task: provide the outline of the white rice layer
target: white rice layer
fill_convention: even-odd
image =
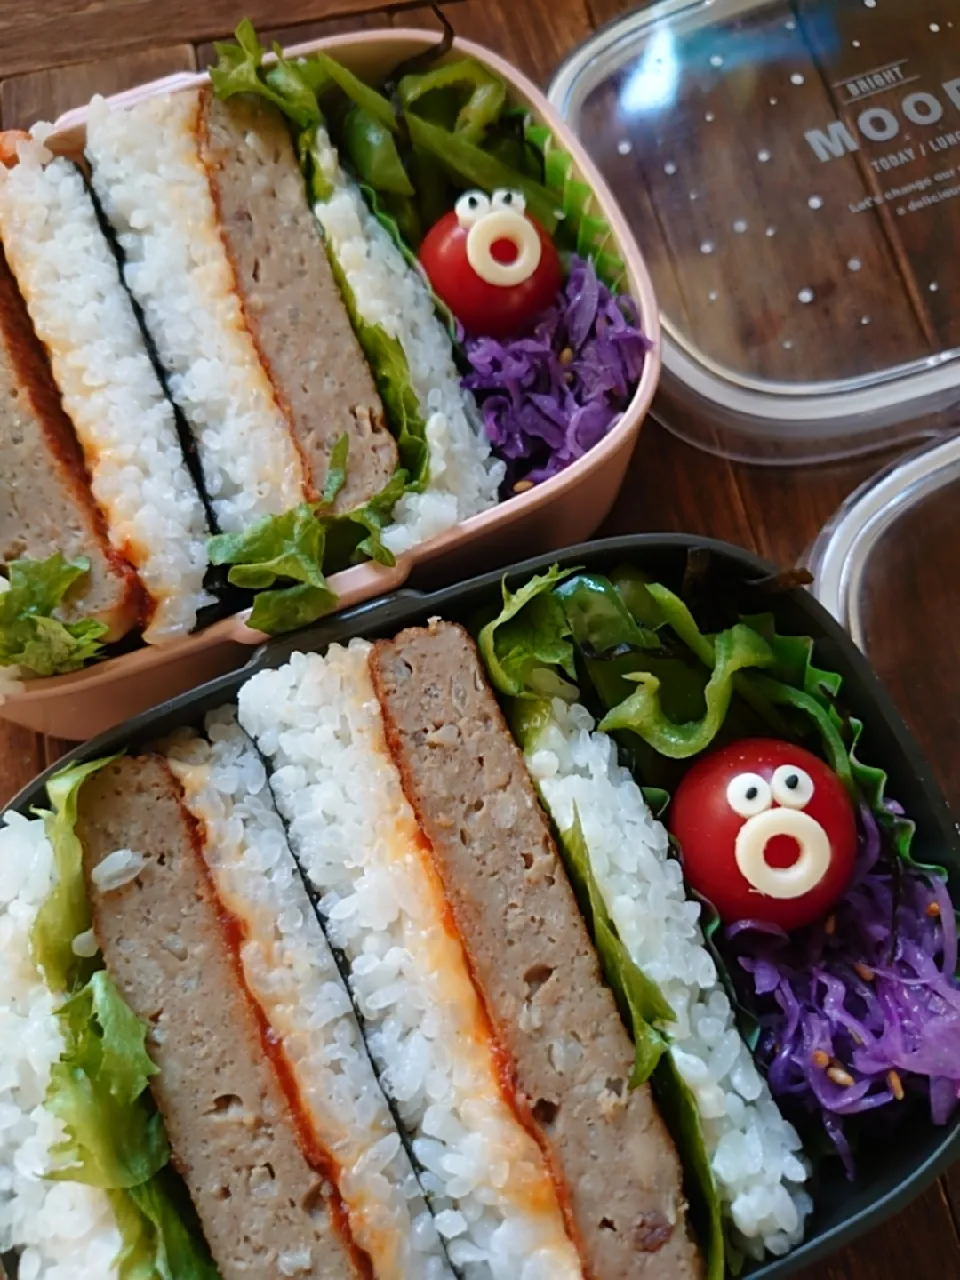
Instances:
[[[349,958],[352,990],[365,1023],[368,1045],[410,1134],[441,1233],[447,1240],[450,1259],[469,1280],[571,1280],[582,1275],[543,1156],[503,1095],[489,1032],[459,939],[449,928],[443,893],[388,748],[368,666],[369,644],[355,639],[348,648],[333,645],[325,656],[297,654],[283,668],[258,674],[240,690],[239,718],[273,764],[272,787],[303,866],[319,893],[331,940]]]
[[[396,555],[497,504],[505,464],[494,460],[473,398],[461,388],[449,337],[437,316],[427,289],[368,208],[359,190],[342,172],[335,149],[322,127],[317,144],[322,173],[336,190],[330,199],[314,206],[318,222],[353,291],[360,316],[399,341],[408,362],[413,385],[426,425],[430,459],[429,485],[422,494],[405,494],[394,511],[394,523],[384,533],[384,542]]]
[[[211,600],[203,591],[207,531],[205,514],[182,454],[173,413],[148,354],[134,310],[122,284],[113,252],[102,234],[92,202],[78,170],[65,159],[53,159],[39,140],[19,145],[20,162],[9,170],[0,167],[0,237],[37,333],[49,352],[53,373],[83,450],[94,496],[105,515],[111,544],[134,565],[156,608],[144,638],[155,644],[193,629],[198,609]]]
[[[29,936],[37,911],[52,887],[54,876],[53,854],[41,821],[9,813],[0,825],[0,1115],[0,1252],[20,1249],[19,1280],[114,1280],[117,1274],[113,1262],[122,1245],[107,1193],[78,1183],[47,1181],[43,1175],[52,1168],[51,1148],[64,1137],[62,1126],[43,1106],[52,1067],[62,1052],[63,1042],[55,1010],[55,1000],[32,963]]]
[[[355,1240],[372,1258],[378,1280],[440,1280],[451,1276],[434,1223],[376,1077],[333,957],[297,871],[257,751],[228,708],[207,717],[207,741],[187,732],[167,747],[172,766],[183,786],[188,806],[206,829],[204,854],[223,906],[242,924],[246,937],[240,953],[246,984],[278,1040],[294,1077],[316,1143],[333,1157],[340,1170],[339,1186]]]
[[[286,512],[304,500],[305,482],[301,461],[272,385],[246,324],[231,265],[222,239],[215,204],[198,146],[199,89],[153,97],[132,107],[111,109],[100,97],[91,102],[86,143],[95,188],[125,254],[124,278],[142,310],[168,378],[171,394],[184,413],[196,439],[205,485],[221,530],[238,533],[259,518]]]
[[[666,829],[652,815],[632,774],[618,763],[616,744],[608,735],[595,731],[595,722],[584,707],[554,700],[552,716],[534,742],[527,745],[525,761],[559,831],[570,830],[578,814],[595,878],[621,937],[637,967],[659,986],[677,1018],[668,1028],[674,1061],[697,1100],[715,1178],[738,1243],[755,1259],[766,1250],[780,1256],[800,1242],[812,1203],[805,1186],[808,1175],[799,1138],[792,1125],[784,1119],[735,1024],[734,1014],[699,928],[699,905],[687,899],[680,864],[670,856]]]

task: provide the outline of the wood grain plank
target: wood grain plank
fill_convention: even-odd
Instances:
[[[7,804],[19,790],[44,768],[42,739],[38,735],[4,721],[0,721],[0,807]]]
[[[201,42],[233,30],[241,19],[248,16],[258,28],[276,26],[279,18],[288,26],[328,17],[346,17],[384,7],[368,0],[287,0],[280,12],[274,0],[168,0],[101,0],[97,3],[78,4],[76,0],[26,0],[23,4],[0,3],[0,77],[148,48],[164,43]]]
[[[141,83],[178,72],[195,70],[196,64],[194,49],[189,45],[175,45],[73,64],[67,67],[42,70],[6,79],[0,86],[0,107],[4,128],[27,128],[39,120],[54,120],[64,111],[87,102],[96,93],[107,95],[120,92]]]
[[[951,1210],[955,1234],[960,1238],[960,1165],[955,1165],[944,1179],[942,1184]]]
[[[750,518],[757,551],[781,566],[796,564],[843,500],[856,488],[896,455],[892,453],[828,465],[788,468],[735,465],[734,473]]]
[[[822,1262],[798,1273],[797,1280],[906,1280],[943,1280],[960,1272],[960,1252],[950,1213],[942,1187],[936,1184],[906,1210],[889,1219],[862,1241],[838,1251]]]
[[[632,0],[587,0],[590,17],[593,25],[598,27],[622,17],[628,11],[646,7],[646,5],[632,3]]]
[[[620,495],[599,536],[612,536],[633,532],[684,532],[723,540],[747,547],[755,546],[753,531],[730,465],[718,458],[706,456],[667,431],[651,418],[644,425]]]

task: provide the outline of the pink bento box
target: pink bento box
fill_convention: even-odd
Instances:
[[[593,188],[596,209],[612,227],[615,251],[626,264],[629,291],[638,304],[642,328],[653,344],[635,396],[620,422],[600,444],[561,474],[414,548],[390,568],[370,563],[348,569],[329,579],[344,608],[387,593],[403,584],[414,571],[429,565],[431,577],[450,579],[590,538],[609,512],[621,486],[640,429],[652,401],[660,374],[660,330],[657,304],[644,260],[618,205],[582,147],[533,83],[499,56],[471,42],[456,39],[450,56],[471,56],[481,60],[508,83],[513,101],[528,108],[573,159],[574,175]],[[247,626],[244,612],[163,646],[145,646],[72,674],[27,681],[0,701],[1,717],[39,732],[73,740],[88,738],[208,679],[242,665],[265,636]],[[439,39],[424,31],[391,29],[342,35],[293,46],[288,52],[297,55],[326,49],[358,74],[379,77]],[[86,107],[62,115],[47,145],[54,151],[78,158],[84,146]],[[206,75],[180,74],[146,84],[111,99],[121,104],[205,82]]]

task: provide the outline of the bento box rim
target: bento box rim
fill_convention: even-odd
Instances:
[[[624,435],[637,434],[648,412],[660,379],[662,340],[659,308],[645,257],[618,203],[576,135],[555,110],[540,87],[511,62],[479,43],[455,37],[451,51],[475,57],[501,75],[511,89],[530,102],[531,108],[570,156],[588,184],[612,229],[618,249],[625,261],[631,293],[638,305],[642,328],[650,343],[637,389],[618,423],[603,440],[558,475],[475,516],[400,555],[393,570],[364,564],[344,571],[330,579],[335,588],[343,577],[346,592],[371,598],[407,579],[422,561],[446,554],[495,530],[508,503],[512,522],[568,493],[617,453]],[[244,610],[171,642],[169,646],[149,646],[116,656],[79,672],[31,680],[9,698],[16,700],[50,696],[87,682],[93,673],[111,673],[123,662],[135,678],[134,666],[149,669],[166,649],[202,646],[200,636],[210,645],[222,643],[257,644],[266,637],[246,626],[249,610]],[[314,52],[369,48],[376,44],[396,47],[397,57],[440,43],[442,34],[413,28],[377,28],[372,30],[340,33],[287,46],[285,53],[296,57]],[[107,97],[110,104],[125,105],[210,82],[209,71],[174,73]],[[55,122],[47,141],[54,150],[77,131],[85,129],[90,103],[67,110]]]
[[[295,651],[321,651],[331,644],[362,636],[366,630],[402,629],[486,592],[498,591],[503,580],[510,585],[555,565],[593,570],[612,567],[623,558],[646,553],[703,551],[739,571],[745,583],[775,573],[775,566],[750,552],[722,541],[692,535],[644,533],[587,541],[551,554],[542,555],[429,592],[403,587],[389,596],[361,603],[298,634],[276,638],[259,647],[244,666],[156,706],[73,749],[30,782],[4,808],[26,815],[44,801],[43,789],[50,778],[66,767],[125,750],[127,746],[195,722],[207,710],[235,698],[240,686],[258,671],[279,666]],[[868,662],[840,625],[806,589],[794,588],[784,595],[805,614],[816,644],[829,643],[841,652],[845,683],[855,683],[891,733],[924,798],[930,827],[934,827],[960,867],[960,831],[917,742]],[[896,1188],[876,1199],[842,1223],[801,1244],[785,1257],[770,1259],[745,1271],[745,1280],[782,1280],[856,1239],[910,1203],[960,1156],[960,1113],[945,1128],[942,1141]]]

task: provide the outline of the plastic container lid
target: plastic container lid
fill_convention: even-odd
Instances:
[[[549,98],[583,140],[633,224],[658,290],[664,325],[664,373],[655,414],[672,430],[705,449],[749,461],[779,463],[843,457],[943,431],[960,399],[960,15],[955,0],[797,0],[793,7],[750,0],[664,0],[602,29],[567,60],[552,82]]]
[[[806,562],[815,576],[813,591],[822,604],[839,620],[868,658],[927,751],[956,814],[960,812],[960,577],[956,571],[957,513],[960,508],[960,436],[902,458],[853,494],[840,508],[812,548]]]

